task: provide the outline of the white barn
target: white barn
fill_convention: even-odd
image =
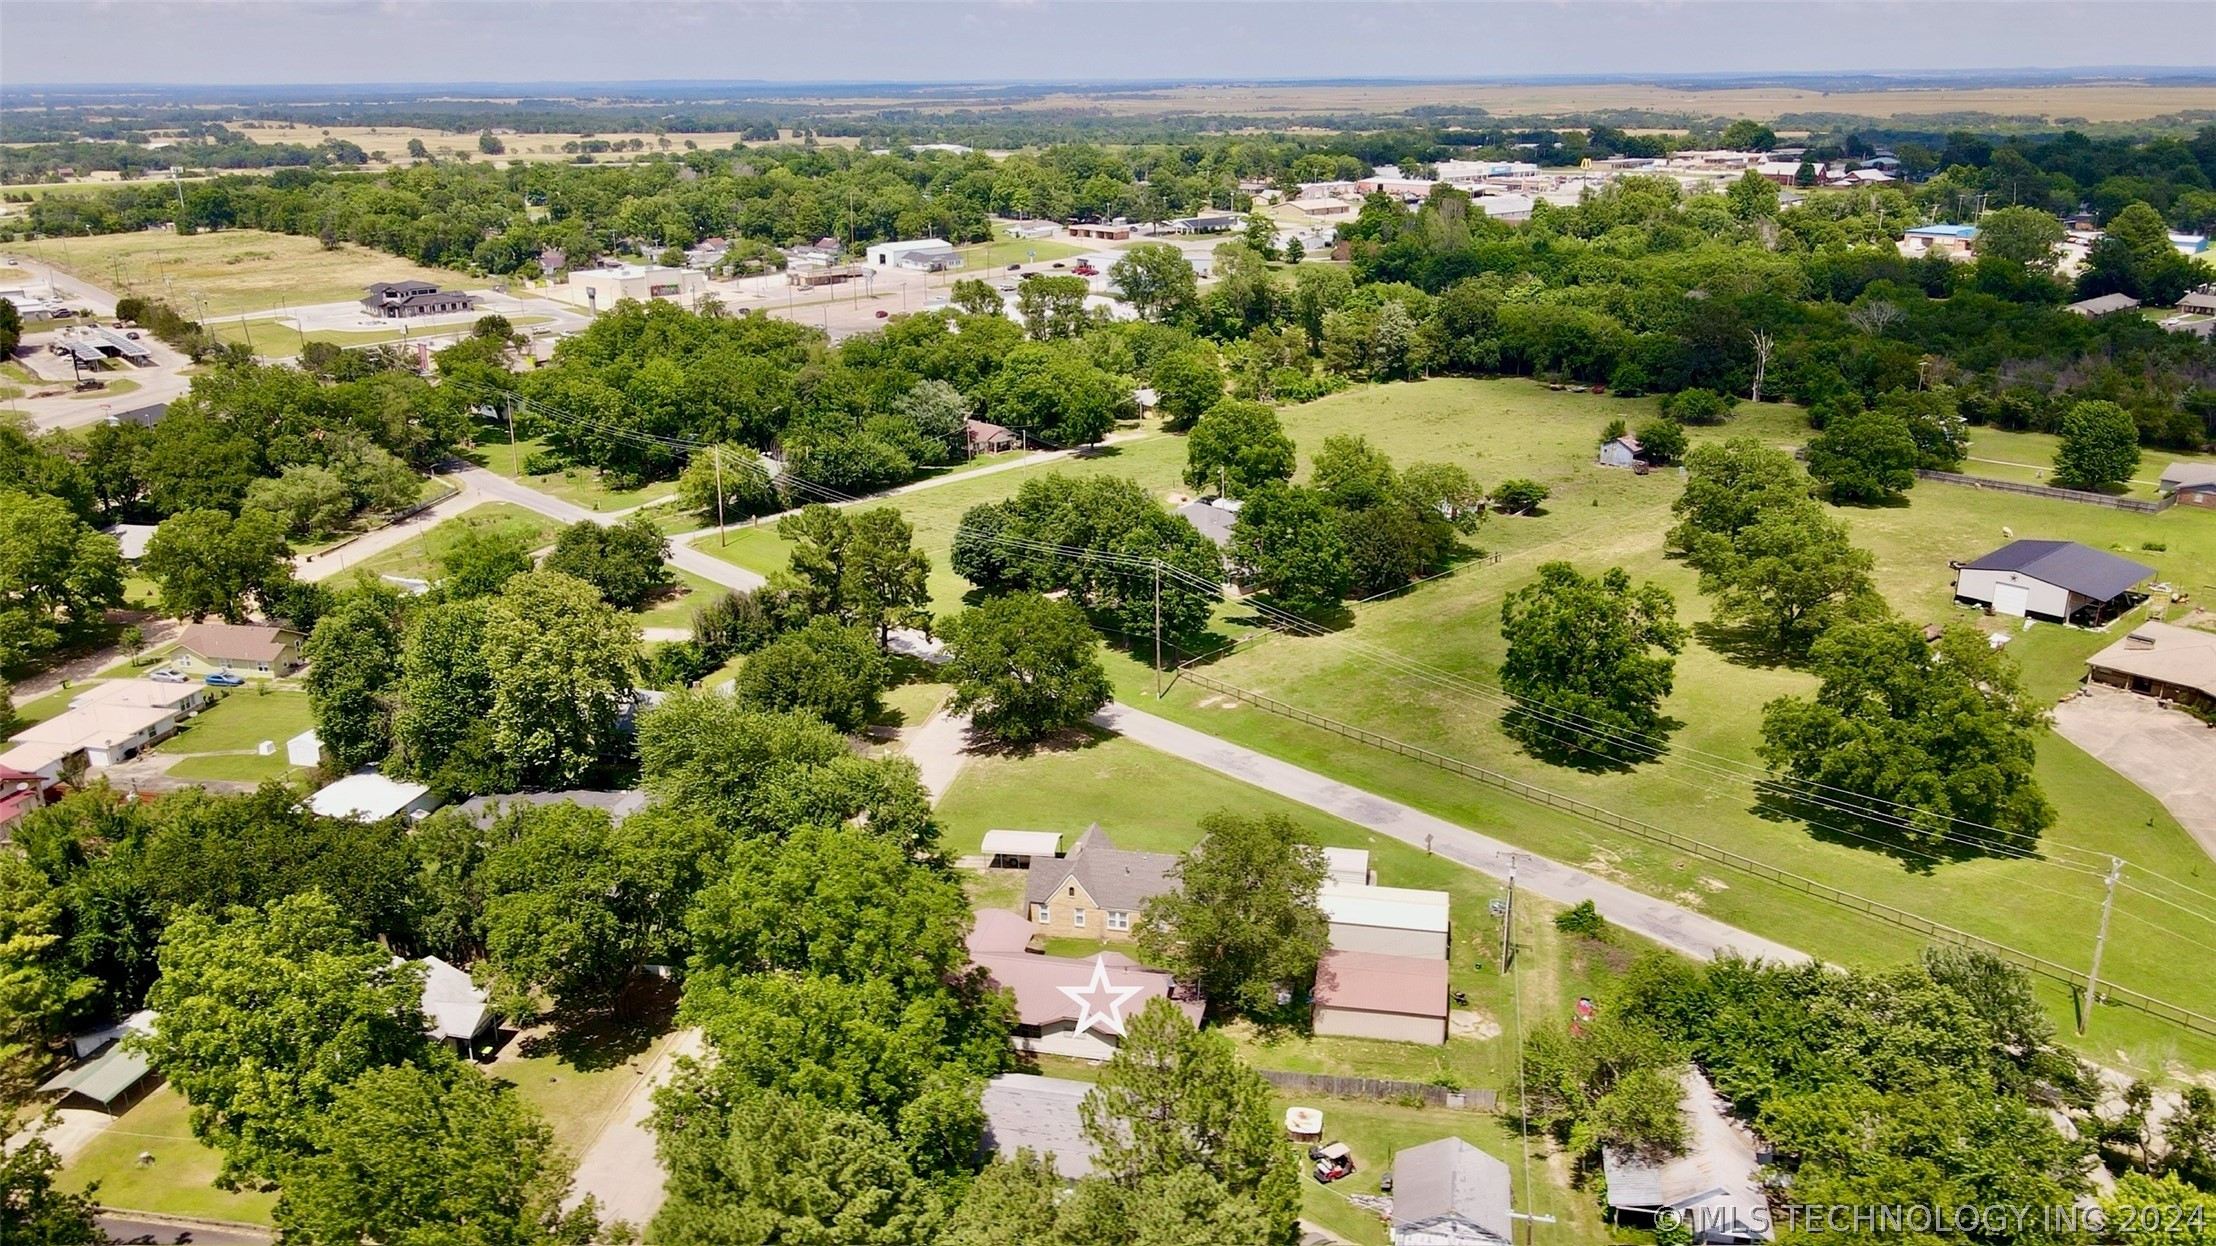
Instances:
[[[1446,892],[1348,884],[1328,879],[1319,890],[1318,903],[1330,923],[1329,946],[1335,950],[1444,960],[1447,955],[1449,923],[1448,896]]]
[[[1959,567],[1955,593],[1957,600],[1990,606],[1994,614],[2059,622],[2100,623],[2112,617],[2130,604],[2126,598],[2136,586],[2155,575],[2155,568],[2074,542],[2050,540],[2019,540]]]

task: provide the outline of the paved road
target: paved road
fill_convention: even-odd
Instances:
[[[629,512],[595,512],[562,499],[556,498],[483,468],[469,467],[454,474],[469,488],[478,492],[484,499],[508,502],[547,516],[565,524],[587,521],[611,526]],[[714,557],[683,543],[681,539],[672,539],[669,563],[681,570],[733,590],[748,591],[761,587],[766,581],[763,576]]]
[[[426,510],[406,519],[363,534],[343,546],[320,553],[296,555],[294,561],[298,578],[315,581],[331,578],[394,547],[413,540],[441,522],[484,503],[488,499],[475,489],[473,480],[455,477],[458,492]]]
[[[2160,707],[2151,698],[2092,684],[2088,695],[2066,699],[2052,711],[2057,732],[2160,800],[2211,857],[2216,857],[2216,732],[2180,711]]]
[[[1410,844],[1497,878],[1508,877],[1508,853],[1518,853],[1517,886],[1566,906],[1591,899],[1608,920],[1691,957],[1706,961],[1721,951],[1786,963],[1802,963],[1811,959],[1804,953],[1668,902],[1547,859],[1412,808],[1132,707],[1113,702],[1092,721],[1142,744],[1164,751]]]
[[[116,1244],[174,1244],[194,1246],[265,1246],[274,1239],[271,1233],[225,1225],[168,1218],[156,1219],[146,1218],[143,1213],[120,1212],[97,1216],[97,1223],[109,1242]]]
[[[705,1043],[698,1029],[679,1032],[643,1076],[638,1079],[621,1105],[622,1116],[609,1121],[588,1147],[574,1175],[574,1186],[564,1206],[573,1207],[589,1194],[597,1199],[603,1222],[622,1219],[643,1230],[665,1200],[664,1179],[655,1151],[654,1136],[647,1123],[654,1090],[669,1081],[679,1057],[700,1056]]]

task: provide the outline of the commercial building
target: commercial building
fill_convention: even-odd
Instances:
[[[1448,896],[1446,892],[1347,884],[1328,879],[1319,890],[1318,903],[1330,923],[1329,946],[1337,950],[1444,960],[1447,954],[1449,926]]]
[[[593,311],[608,309],[623,300],[645,301],[651,299],[691,300],[707,292],[708,282],[705,273],[696,270],[665,267],[657,265],[625,265],[618,267],[573,271],[566,288],[569,301],[582,304]]]
[[[2216,633],[2149,620],[2133,628],[2126,636],[2087,659],[2088,677],[2096,682],[2198,708],[2216,709]]]
[[[2138,599],[2134,588],[2154,575],[2154,568],[2074,542],[2050,540],[2019,540],[1959,567],[1955,593],[1957,600],[1989,606],[1994,614],[2096,625],[2114,617]]]
[[[1317,1035],[1377,1039],[1437,1046],[1446,1042],[1449,1007],[1449,964],[1445,959],[1337,950],[1325,951],[1319,963],[1311,1001],[1312,1030]]]
[[[314,793],[308,800],[310,810],[321,816],[375,823],[393,817],[405,817],[412,821],[419,821],[442,803],[427,785],[394,780],[378,773],[365,771],[344,777]]]
[[[1906,231],[1901,238],[1899,248],[1903,255],[1914,257],[1932,253],[1942,254],[1952,258],[1968,259],[1972,257],[1978,230],[1975,225],[1941,223],[1913,228]]]
[[[1514,1241],[1511,1173],[1506,1163],[1457,1137],[1447,1137],[1394,1153],[1391,1246],[1505,1246]]]
[[[1132,226],[1126,222],[1118,221],[1105,223],[1079,223],[1068,226],[1067,231],[1071,237],[1113,241],[1128,240],[1132,235]]]
[[[1080,937],[1119,942],[1129,941],[1146,901],[1176,888],[1172,873],[1178,859],[1170,854],[1121,850],[1095,823],[1071,846],[1067,856],[1045,860],[1034,857],[1026,893],[1027,916],[1037,930],[1053,937]]]
[[[480,300],[475,296],[460,291],[444,290],[432,283],[410,280],[398,282],[381,282],[369,286],[361,304],[367,313],[378,318],[399,319],[474,311]]]
[[[946,267],[958,267],[961,259],[952,244],[942,239],[931,238],[873,244],[865,249],[865,266],[873,268],[883,268],[896,266],[913,268],[936,264]]]
[[[300,665],[299,650],[300,634],[292,629],[269,625],[193,623],[179,631],[176,654],[169,664],[187,672],[194,669],[219,670],[248,675],[284,676]]]

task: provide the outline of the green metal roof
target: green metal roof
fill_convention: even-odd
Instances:
[[[39,1087],[41,1093],[61,1092],[77,1094],[105,1106],[127,1093],[149,1075],[151,1067],[146,1055],[119,1041],[95,1059],[62,1072]]]

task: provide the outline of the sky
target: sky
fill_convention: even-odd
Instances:
[[[1035,2],[906,1],[873,3],[483,0],[8,0],[0,6],[0,85],[140,84],[261,84],[719,81],[842,82],[1200,80],[1356,78],[1522,78],[1551,75],[1778,73],[2216,65],[2216,4],[2205,0],[2121,0],[2062,4],[1991,0],[1771,0],[1760,4],[1696,0],[1466,0],[1333,0],[1327,4],[1242,0]]]

